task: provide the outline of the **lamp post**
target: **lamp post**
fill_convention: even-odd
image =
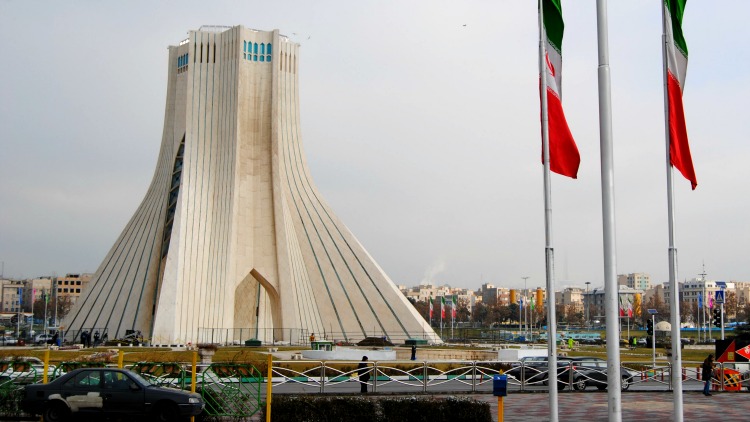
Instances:
[[[527,312],[529,312],[530,307],[528,303],[527,304],[527,305],[524,309],[525,329],[525,337],[528,338],[529,324],[529,318],[527,318]],[[524,280],[524,290],[523,297],[528,299],[527,280],[529,278],[531,278],[529,276],[525,276],[521,278]]]
[[[653,329],[652,327],[653,332],[651,336],[652,354],[652,364],[655,372],[656,365],[655,362],[655,346],[656,336],[655,317],[656,313],[657,315],[657,310],[655,309],[648,309],[648,313],[651,315],[652,321],[651,320]],[[654,375],[655,377],[655,373],[654,371]]]
[[[590,327],[589,320],[589,309],[590,305],[589,290],[589,286],[592,282],[585,282],[586,286],[585,308],[585,320],[587,328]]]

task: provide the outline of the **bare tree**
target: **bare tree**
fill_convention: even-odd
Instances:
[[[724,308],[725,316],[725,320],[735,319],[737,318],[738,302],[736,292],[731,291],[726,293]]]

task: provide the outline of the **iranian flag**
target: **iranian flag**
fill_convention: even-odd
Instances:
[[[441,296],[441,319],[445,319],[446,318],[445,309],[445,296]]]
[[[430,321],[433,317],[433,301],[432,297],[430,297],[429,302],[429,315]]]
[[[561,83],[562,67],[562,59],[561,52],[564,28],[561,7],[561,0],[541,0],[543,19],[545,81],[547,88],[547,103],[550,167],[550,171],[576,179],[580,161],[580,157],[578,149],[569,128],[563,111],[561,99],[562,95]]]
[[[685,178],[690,181],[693,191],[697,186],[697,180],[694,169],[689,146],[682,99],[682,93],[684,88],[688,57],[688,52],[682,29],[682,22],[685,5],[687,0],[664,0],[664,23],[666,43],[665,50],[667,67],[666,71],[668,106],[669,140],[669,152],[671,165],[679,170]]]
[[[455,319],[457,314],[457,296],[454,295],[452,301],[452,318]]]

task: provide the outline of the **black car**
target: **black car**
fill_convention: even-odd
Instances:
[[[155,386],[136,373],[125,369],[103,368],[84,368],[72,371],[47,384],[34,384],[25,386],[25,393],[21,406],[26,413],[43,415],[45,422],[56,422],[68,420],[78,420],[85,415],[99,419],[109,416],[149,416],[158,421],[176,421],[200,414],[204,406],[204,402],[199,394],[172,388]]]
[[[518,380],[523,380],[525,384],[540,384],[547,385],[548,371],[548,356],[536,356],[534,357],[525,357],[520,359],[520,363],[515,365],[504,373]],[[568,369],[570,366],[571,358],[567,357],[557,356],[558,389],[564,389],[568,379]]]
[[[585,390],[587,386],[595,386],[600,390],[604,390],[608,387],[607,380],[607,361],[603,359],[592,357],[577,357],[570,360],[573,367],[573,388],[576,390]],[[634,377],[625,368],[620,367],[621,388],[623,391],[628,389]]]

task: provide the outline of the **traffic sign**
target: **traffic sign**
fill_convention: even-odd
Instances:
[[[716,281],[715,283],[717,287],[721,288],[722,289],[726,289],[726,282],[722,281]]]
[[[719,290],[715,292],[715,301],[717,304],[721,304],[725,303],[725,294],[724,296],[725,291],[723,290]]]
[[[735,351],[735,352],[741,356],[747,358],[745,359],[750,359],[750,345],[748,345],[744,347]]]
[[[655,309],[649,309],[647,310],[649,314],[653,314],[651,315],[657,314],[657,310]]]

